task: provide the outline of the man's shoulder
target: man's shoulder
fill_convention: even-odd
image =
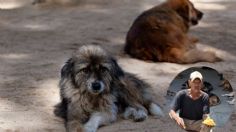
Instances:
[[[188,89],[183,89],[177,92],[180,93],[186,94],[188,91]]]
[[[185,95],[188,93],[188,89],[185,89],[178,91],[176,95],[176,96],[180,96]]]
[[[201,90],[202,94],[202,97],[205,98],[209,98],[209,96],[206,92],[202,91]]]

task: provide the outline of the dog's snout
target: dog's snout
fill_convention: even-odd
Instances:
[[[92,81],[88,82],[88,86],[87,84],[89,92],[93,93],[94,94],[98,94],[104,91],[105,88],[104,83],[102,80],[91,79],[91,80]]]
[[[99,82],[96,82],[92,83],[92,89],[95,91],[99,91],[101,88],[101,84]]]
[[[204,14],[200,11],[198,11],[197,16],[198,20],[202,19],[202,18]]]

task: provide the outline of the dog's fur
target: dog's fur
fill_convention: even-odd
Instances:
[[[209,95],[209,105],[211,106],[215,106],[220,104],[221,103],[220,98],[215,94],[211,93],[207,94]]]
[[[203,13],[196,9],[193,5],[189,0],[167,0],[166,2],[158,6],[156,6],[144,12],[139,16],[135,20],[128,32],[126,38],[125,52],[131,56],[139,59],[158,62],[163,62],[182,63],[182,64],[189,63],[193,63],[203,61],[211,62],[220,61],[221,59],[216,56],[215,53],[208,51],[203,51],[197,48],[195,44],[198,40],[198,39],[188,36],[187,34],[189,27],[193,25],[197,25],[199,20],[203,17]]]
[[[222,83],[218,86],[224,87],[223,88],[224,91],[233,92],[233,89],[230,83],[227,79],[224,79],[220,82]]]
[[[115,121],[117,117],[118,111],[123,112],[125,118],[131,118],[135,121],[140,121],[147,118],[148,112],[153,115],[158,116],[163,115],[161,109],[153,99],[152,92],[148,84],[131,74],[124,72],[113,57],[112,57],[105,51],[101,47],[93,45],[86,46],[82,46],[66,63],[61,70],[61,77],[59,85],[60,87],[61,102],[58,106],[58,108],[65,120],[66,130],[69,132],[82,131],[91,132],[95,132],[99,126],[108,124]]]

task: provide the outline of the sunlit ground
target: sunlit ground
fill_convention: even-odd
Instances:
[[[5,60],[10,59],[16,60],[19,59],[27,59],[28,57],[28,55],[26,54],[16,54],[12,53],[10,54],[0,54],[0,59],[7,59]]]
[[[22,7],[26,5],[27,5],[31,4],[32,0],[0,0],[0,9],[8,10]]]

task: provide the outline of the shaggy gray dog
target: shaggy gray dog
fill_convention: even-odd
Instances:
[[[59,111],[65,119],[65,124],[67,132],[76,132],[78,131],[95,132],[99,126],[110,124],[116,120],[118,111],[123,113],[124,118],[131,118],[135,121],[141,121],[147,118],[148,112],[155,116],[163,115],[160,107],[153,100],[152,92],[149,85],[131,74],[125,72],[120,68],[115,59],[99,46],[91,45],[86,46],[82,46],[73,57],[68,60],[61,70],[61,79],[59,84],[60,88],[61,102],[58,108],[61,107]]]

